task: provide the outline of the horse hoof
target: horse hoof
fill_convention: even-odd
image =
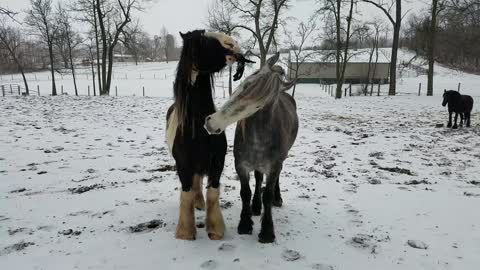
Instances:
[[[264,244],[273,243],[275,242],[275,235],[273,234],[267,234],[261,233],[258,235],[259,239],[258,240],[259,242]]]
[[[251,235],[253,231],[253,228],[244,228],[238,227],[237,231],[239,235]]]
[[[447,124],[447,128],[451,128],[452,126],[452,124]]]
[[[175,237],[178,239],[183,240],[187,240],[191,241],[196,240],[196,234],[194,233],[183,231],[179,231],[177,230]]]
[[[458,126],[455,125],[451,128],[454,129],[458,129]]]
[[[237,230],[238,234],[243,235],[251,235],[253,230],[253,221],[247,222],[242,222],[242,220],[238,226]]]
[[[223,238],[223,234],[221,235],[219,235],[215,233],[208,233],[208,236],[210,240],[222,240]]]

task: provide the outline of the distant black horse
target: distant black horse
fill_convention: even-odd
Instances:
[[[457,122],[459,113],[461,118],[460,124],[461,128],[463,126],[464,118],[466,123],[466,127],[470,127],[471,123],[470,117],[474,102],[472,97],[467,95],[462,95],[458,92],[453,90],[445,91],[443,95],[443,99],[442,106],[446,106],[448,102],[449,119],[447,127],[452,127],[454,129],[458,129]],[[452,113],[455,113],[454,125],[452,126]]]
[[[180,210],[179,219],[176,230],[176,238],[190,240],[196,239],[196,230],[194,212],[194,208],[205,209],[205,203],[202,192],[202,182],[204,176],[208,176],[206,212],[206,228],[209,238],[213,240],[223,239],[225,227],[219,203],[219,191],[220,179],[223,169],[227,146],[226,136],[223,132],[217,135],[210,136],[203,127],[205,118],[216,111],[213,100],[212,93],[213,74],[220,71],[228,64],[232,64],[239,58],[244,59],[239,53],[237,42],[230,37],[223,34],[206,32],[201,29],[184,34],[180,33],[183,40],[183,46],[174,83],[174,103],[167,112],[167,130],[166,135],[167,143],[176,162],[176,166],[182,187],[180,199]],[[237,70],[237,74],[241,74],[244,70]],[[239,66],[243,69],[243,64]]]

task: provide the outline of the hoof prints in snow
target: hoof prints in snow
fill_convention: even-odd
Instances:
[[[300,253],[298,251],[292,250],[286,250],[282,252],[282,258],[286,261],[295,261],[300,259],[301,257]]]
[[[105,187],[104,185],[98,184],[93,184],[95,185],[86,186],[82,186],[74,188],[69,188],[68,190],[73,194],[81,194],[92,190],[99,189],[104,189]]]
[[[148,222],[137,224],[139,225],[131,226],[128,228],[129,232],[133,233],[148,232],[152,231],[156,229],[164,227],[166,225],[163,221],[159,220],[153,220]]]
[[[415,240],[408,240],[407,243],[410,247],[418,249],[424,249],[424,250],[428,249],[428,245],[425,243],[421,241]]]
[[[201,268],[206,269],[216,269],[218,265],[216,261],[214,260],[209,260],[205,262],[200,265]]]
[[[394,173],[405,174],[411,176],[415,176],[415,174],[408,169],[405,169],[397,167],[390,168],[388,167],[379,167],[380,170],[382,170]]]
[[[13,252],[21,251],[32,245],[35,245],[35,243],[31,242],[26,242],[23,241],[19,242],[10,246],[5,247],[4,249],[0,251],[0,255],[5,255],[9,254]]]

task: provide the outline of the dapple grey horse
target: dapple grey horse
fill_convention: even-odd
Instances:
[[[229,124],[237,123],[234,146],[235,167],[241,182],[242,211],[238,230],[238,234],[251,234],[253,225],[252,214],[260,215],[261,209],[260,191],[264,173],[266,177],[266,186],[263,192],[263,200],[264,210],[259,238],[259,242],[264,243],[274,242],[275,238],[271,209],[272,205],[281,206],[282,202],[279,185],[279,178],[284,162],[296,138],[299,126],[295,100],[285,92],[295,85],[294,81],[287,82],[283,80],[285,76],[284,69],[275,64],[279,58],[279,54],[268,59],[266,64],[242,82],[232,96],[220,110],[206,118],[205,127],[210,134],[221,134]],[[250,202],[252,193],[249,184],[250,174],[254,170],[256,182],[255,194],[252,206]]]

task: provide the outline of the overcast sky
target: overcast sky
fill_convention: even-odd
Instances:
[[[152,35],[158,34],[162,26],[165,26],[170,32],[175,34],[179,31],[186,31],[194,29],[204,29],[206,26],[206,16],[209,5],[214,0],[147,0],[145,5],[145,12],[137,14],[146,31]],[[315,0],[291,0],[291,8],[287,14],[300,20],[306,20],[310,16],[317,5]],[[375,8],[368,4],[363,3],[358,5],[355,12],[361,13],[361,17],[367,20],[372,20],[377,17],[384,19],[386,17]],[[30,5],[30,0],[1,0],[1,5],[18,11],[28,9]],[[423,3],[424,0],[404,0],[404,11],[411,10],[411,12],[419,12],[427,5]],[[70,0],[53,0],[55,1],[70,2]],[[296,24],[292,22],[292,25]]]

